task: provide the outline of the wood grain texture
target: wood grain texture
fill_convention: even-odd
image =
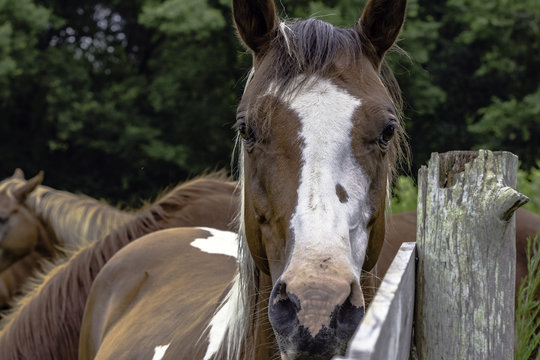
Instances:
[[[423,166],[419,172],[418,219],[417,247],[418,257],[415,326],[415,339],[419,359],[513,359],[514,342],[515,221],[512,213],[528,199],[516,191],[518,157],[508,152],[494,152],[482,150],[477,152],[453,152],[442,154],[433,153],[428,167]]]

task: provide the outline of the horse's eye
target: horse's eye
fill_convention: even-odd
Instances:
[[[255,143],[256,140],[255,131],[243,121],[241,121],[237,124],[237,128],[239,133],[243,140],[246,144],[250,144]]]
[[[392,123],[386,126],[383,130],[379,136],[379,144],[383,149],[387,148],[395,133],[396,128],[396,124]]]

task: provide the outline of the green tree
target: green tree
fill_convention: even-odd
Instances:
[[[0,177],[9,176],[15,167],[22,167],[29,173],[46,170],[46,184],[136,205],[139,198],[152,198],[162,187],[208,170],[228,167],[232,153],[234,113],[251,60],[237,40],[232,22],[230,0],[84,0],[73,2],[54,0],[0,0]],[[391,53],[388,60],[402,87],[406,104],[405,118],[413,155],[413,173],[428,160],[431,152],[486,147],[495,150],[509,150],[519,155],[526,169],[535,165],[540,156],[535,140],[540,134],[540,75],[537,66],[540,62],[540,3],[536,0],[511,1],[451,0],[409,0],[407,21],[399,44],[409,54]],[[283,18],[314,16],[340,26],[351,27],[358,19],[366,0],[297,0],[275,4]]]
[[[517,2],[501,0],[495,2],[464,2],[472,11],[483,16],[473,19],[470,15],[464,19],[471,22],[470,27],[461,34],[458,40],[472,47],[482,49],[481,63],[474,73],[474,77],[485,81],[493,79],[497,82],[490,94],[489,103],[481,108],[470,118],[469,129],[472,133],[479,136],[479,146],[511,151],[519,155],[525,168],[533,167],[539,157],[539,148],[535,140],[540,136],[540,72],[537,67],[540,62],[540,2],[528,0]]]
[[[15,29],[8,21],[0,30],[0,84],[6,84],[0,111],[4,148],[14,150],[2,153],[1,170],[6,177],[17,167],[23,167],[30,172],[45,168],[48,184],[135,205],[139,199],[152,197],[165,186],[205,171],[228,167],[233,143],[234,105],[243,87],[238,80],[249,70],[249,62],[240,55],[241,49],[233,31],[229,2],[176,0],[158,1],[82,1],[75,4],[49,0],[38,6],[29,1],[18,2],[13,0],[0,4],[0,16],[17,21]],[[21,10],[22,3],[29,8]]]
[[[413,19],[406,24],[402,46],[411,53],[412,65],[406,68],[411,72],[398,72],[399,81],[404,85],[405,96],[411,107],[407,114],[416,168],[427,160],[430,152],[484,147],[494,150],[509,150],[520,156],[525,167],[533,166],[540,155],[539,150],[531,141],[538,133],[540,119],[538,109],[538,87],[540,76],[537,65],[540,60],[540,4],[534,0],[516,2],[505,0],[492,1],[468,0],[447,0],[443,1],[419,1],[418,13],[414,8],[408,10]],[[417,65],[421,66],[425,76],[418,77]],[[417,32],[421,37],[409,36]]]

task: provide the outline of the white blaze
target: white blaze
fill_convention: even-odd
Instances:
[[[295,238],[293,256],[309,257],[314,254],[326,253],[330,255],[336,250],[349,252],[352,246],[352,265],[359,277],[368,241],[366,227],[369,216],[369,199],[367,195],[369,181],[354,157],[351,140],[351,133],[354,124],[353,115],[362,102],[328,80],[313,77],[301,91],[285,99],[288,106],[298,115],[301,122],[301,130],[299,135],[303,142],[302,163],[298,193],[298,203],[291,221],[291,225]],[[341,185],[348,195],[347,201],[341,202],[336,193],[336,184]]]

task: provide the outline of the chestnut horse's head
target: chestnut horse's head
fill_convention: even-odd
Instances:
[[[25,203],[28,196],[43,181],[43,173],[39,174],[30,180],[26,181],[21,170],[17,169],[12,177],[4,180],[0,183],[0,271],[5,269],[34,250],[38,246],[40,222],[36,217],[27,207]]]
[[[340,29],[321,21],[312,19],[283,23],[278,20],[273,0],[234,0],[234,17],[240,37],[253,54],[253,69],[237,112],[237,126],[243,142],[241,158],[243,165],[243,229],[250,253],[257,268],[272,278],[272,289],[268,305],[268,316],[278,343],[282,358],[327,358],[343,352],[365,311],[364,293],[359,281],[363,270],[370,270],[376,262],[384,238],[385,228],[384,214],[388,183],[399,153],[402,134],[398,107],[392,97],[393,90],[386,84],[381,72],[384,54],[394,43],[404,22],[405,0],[370,0],[357,24],[351,29]]]

